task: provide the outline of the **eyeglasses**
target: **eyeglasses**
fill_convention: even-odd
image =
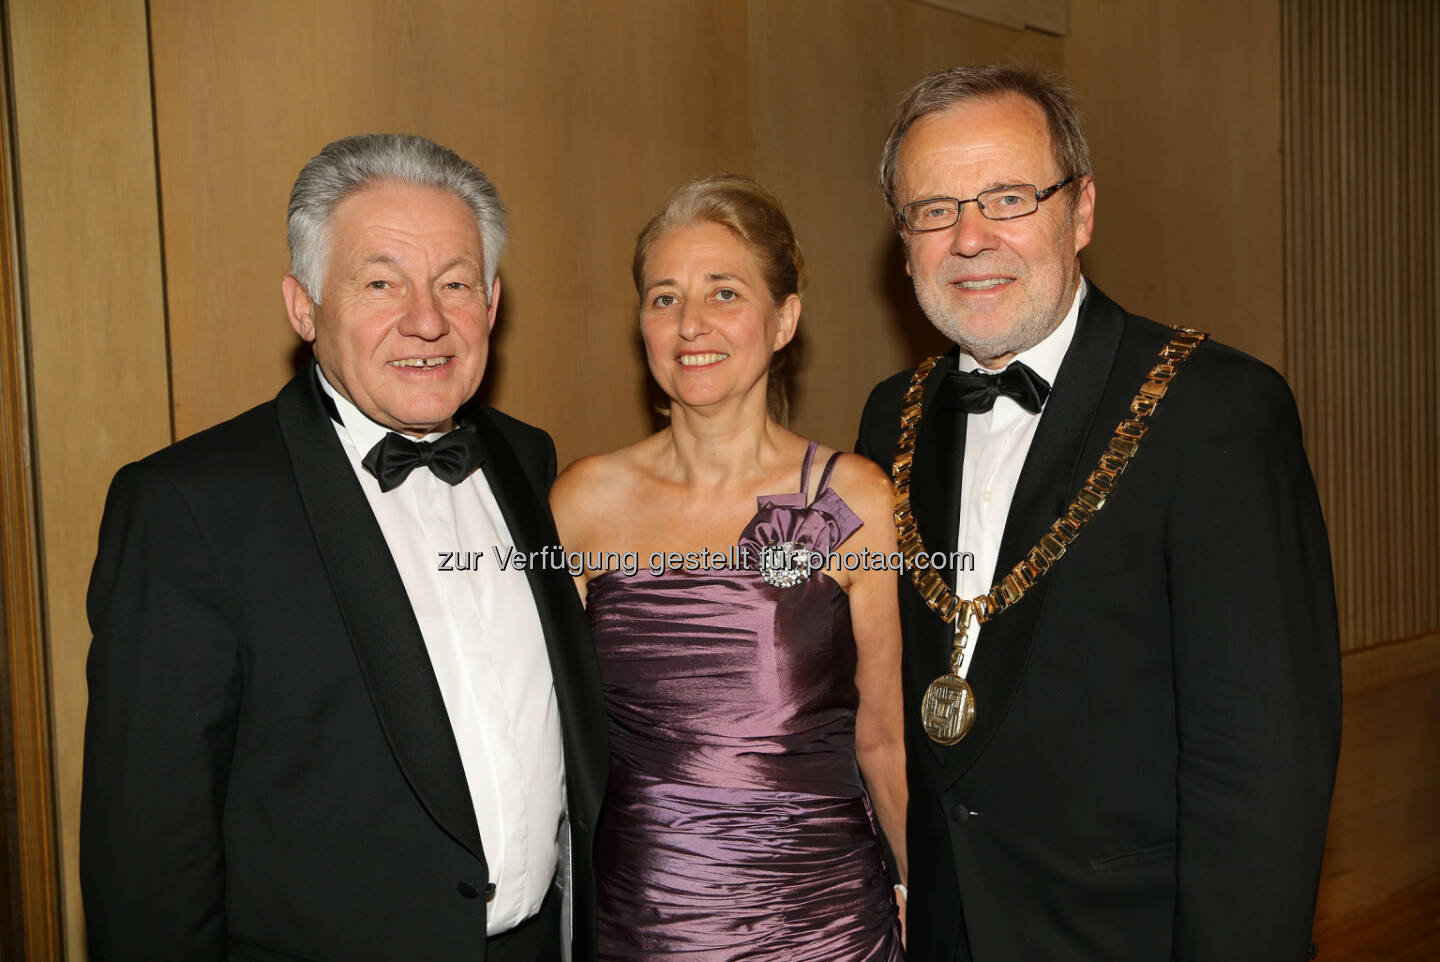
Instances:
[[[973,198],[964,200],[948,197],[936,197],[918,201],[905,205],[898,214],[901,221],[911,232],[925,232],[950,228],[956,223],[965,204],[976,203],[982,215],[989,220],[1007,220],[1034,214],[1040,203],[1083,175],[1073,175],[1042,191],[1030,184],[1007,186],[983,191]]]

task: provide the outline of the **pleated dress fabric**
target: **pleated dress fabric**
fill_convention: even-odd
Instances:
[[[759,570],[767,547],[790,543],[824,554],[838,549],[862,524],[829,484],[833,456],[812,504],[806,502],[814,441],[805,455],[800,493],[762,497],[731,558],[745,566],[605,573],[591,580],[587,600],[611,717],[611,775],[597,841],[599,942],[601,960],[888,962],[902,958],[894,900],[854,752],[856,654],[846,593],[818,569],[788,588],[770,585]]]

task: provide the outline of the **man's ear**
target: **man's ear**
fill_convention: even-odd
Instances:
[[[492,332],[497,317],[498,303],[500,298],[501,288],[500,278],[497,272],[490,287],[487,313],[489,321],[489,328]]]
[[[1093,235],[1095,203],[1096,199],[1094,176],[1086,175],[1080,189],[1076,203],[1074,219],[1075,233],[1075,247],[1077,254],[1089,244]]]
[[[282,282],[282,294],[286,305],[287,313],[292,328],[306,342],[313,343],[316,337],[315,320],[315,305],[299,280],[291,273],[287,273]]]

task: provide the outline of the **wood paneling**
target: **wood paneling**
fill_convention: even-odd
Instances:
[[[1078,92],[1091,146],[1097,185],[1096,236],[1082,258],[1088,274],[1126,309],[1169,323],[1196,327],[1283,370],[1281,115],[1278,56],[1279,24],[1276,5],[1245,0],[1156,4],[1148,0],[1071,0],[1064,58],[1066,73]]]
[[[813,271],[803,326],[805,360],[795,404],[797,428],[848,448],[868,386],[907,364],[919,353],[901,331],[915,328],[913,300],[893,249],[893,233],[874,181],[879,148],[899,94],[927,71],[968,59],[1020,56],[1059,63],[1059,40],[986,25],[937,9],[895,0],[787,0],[498,4],[373,0],[340,17],[334,4],[196,4],[157,0],[151,6],[177,433],[185,436],[271,396],[293,369],[296,341],[285,320],[277,288],[286,264],[283,217],[287,190],[303,161],[331,138],[362,130],[417,130],[455,149],[491,174],[512,212],[512,243],[502,265],[502,301],[495,360],[484,390],[492,402],[553,432],[563,460],[629,443],[650,431],[647,379],[637,337],[629,261],[635,235],[673,186],[720,169],[750,173],[771,184],[786,201]]]
[[[76,872],[78,805],[85,705],[84,660],[90,638],[83,601],[106,487],[116,468],[167,443],[171,439],[145,9],[142,1],[98,5],[77,0],[14,0],[6,5],[11,47],[26,324],[29,342],[43,567],[41,574],[51,682],[60,841],[64,859],[64,910],[67,958],[83,959],[83,922]]]
[[[1345,729],[1318,913],[1323,928],[1414,884],[1440,877],[1440,601],[1436,538],[1440,530],[1440,396],[1434,373],[1440,362],[1440,249],[1434,230],[1440,219],[1440,59],[1440,8],[1428,0],[1282,0],[1282,48],[1286,369],[1307,430],[1307,444],[1329,526],[1335,568],[1346,684]]]
[[[0,492],[0,626],[4,642],[3,679],[8,682],[0,734],[5,739],[2,796],[5,802],[3,841],[4,870],[0,958],[44,962],[61,959],[60,868],[57,849],[49,682],[40,605],[37,521],[26,338],[20,309],[19,280],[15,254],[16,228],[11,155],[10,96],[6,77],[0,121]]]
[[[1435,237],[1440,218],[1440,59],[1440,7],[1429,0],[1400,0],[1378,4],[1356,0],[1284,0],[1284,65],[1285,100],[1287,365],[1308,432],[1307,443],[1330,526],[1344,649],[1351,650],[1440,631],[1440,560],[1434,547],[1440,528],[1440,394],[1435,373],[1440,366],[1440,244]]]
[[[1060,45],[1055,38],[985,25],[922,4],[872,0],[848,3],[850,16],[835,16],[832,0],[750,3],[750,68],[755,154],[751,171],[782,195],[805,251],[810,277],[802,319],[792,419],[796,429],[844,450],[852,446],[863,400],[877,381],[949,346],[918,310],[890,215],[877,186],[879,153],[901,95],[924,75],[962,63],[1025,58],[1058,66]]]
[[[472,160],[494,179],[511,211],[512,240],[502,266],[503,290],[495,356],[485,389],[493,402],[553,429],[566,457],[639,436],[645,421],[628,272],[629,247],[644,218],[674,184],[698,174],[749,166],[751,152],[743,6],[723,2],[478,4],[437,0],[423,2],[194,4],[163,0],[152,4],[160,165],[166,229],[178,434],[189,434],[270,397],[292,371],[297,341],[286,323],[278,289],[287,261],[284,233],[285,198],[302,163],[329,140],[362,130],[422,132]]]
[[[1026,11],[1026,0],[918,0],[926,3],[978,19],[1018,29],[1025,27]]]

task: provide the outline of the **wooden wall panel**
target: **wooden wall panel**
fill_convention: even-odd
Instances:
[[[848,447],[868,386],[911,361],[919,346],[891,318],[913,309],[873,173],[895,99],[924,72],[967,59],[1021,56],[1059,63],[1059,40],[974,22],[934,8],[892,0],[704,0],[482,5],[436,0],[406,4],[374,0],[341,17],[332,3],[195,4],[158,0],[151,4],[160,172],[164,205],[177,433],[189,434],[271,396],[293,368],[296,340],[285,322],[277,286],[286,264],[283,217],[289,185],[304,160],[330,139],[361,130],[417,130],[454,148],[493,176],[512,213],[513,241],[502,266],[503,296],[495,359],[484,389],[492,403],[552,430],[563,460],[629,443],[650,430],[647,377],[639,347],[628,264],[635,234],[674,186],[720,169],[750,173],[772,184],[788,204],[812,266],[804,368],[796,402],[796,428]]]
[[[4,738],[0,793],[6,806],[0,848],[9,863],[0,884],[0,961],[52,962],[61,958],[63,945],[58,829],[54,791],[50,682],[40,598],[39,534],[37,522],[28,342],[21,302],[18,263],[18,223],[14,190],[12,103],[8,72],[0,82],[0,121],[0,278],[0,632],[3,705],[0,709],[0,738]]]
[[[141,1],[98,5],[77,0],[14,0],[6,5],[11,49],[26,317],[29,340],[43,569],[41,574],[49,652],[60,840],[63,856],[67,958],[83,959],[83,923],[76,872],[79,791],[85,704],[84,661],[90,638],[83,605],[105,490],[116,468],[171,441],[145,8]]]
[[[1440,246],[1434,235],[1440,216],[1440,59],[1440,9],[1427,0],[1369,3],[1362,0],[1282,0],[1282,77],[1284,104],[1286,366],[1307,430],[1307,444],[1330,529],[1346,671],[1346,724],[1317,921],[1324,925],[1382,902],[1405,887],[1440,876],[1440,595],[1440,566],[1434,549],[1440,524],[1440,395],[1434,373],[1440,362]]]
[[[1440,57],[1440,7],[1426,0],[1374,4],[1355,0],[1285,0],[1284,61],[1286,108],[1286,275],[1288,367],[1308,431],[1308,446],[1330,523],[1344,648],[1348,651],[1440,633],[1440,560],[1435,549],[1440,527],[1440,392],[1435,373],[1440,364],[1440,245],[1435,236],[1440,217]]]
[[[628,266],[634,234],[671,186],[690,177],[720,169],[749,167],[751,151],[743,7],[721,2],[544,4],[370,3],[352,15],[343,3],[191,4],[164,0],[152,4],[161,181],[165,204],[177,429],[187,435],[273,395],[293,369],[297,341],[285,321],[278,286],[286,267],[283,207],[301,163],[331,139],[359,131],[419,131],[453,148],[491,174],[511,211],[511,245],[502,265],[503,293],[495,356],[484,389],[493,403],[553,429],[565,457],[638,438],[647,425]],[[255,23],[285,23],[285,30],[256,30]]]
[[[1278,8],[1275,4],[1241,0],[1157,4],[1146,0],[1071,0],[1063,65],[1080,98],[1092,152],[1097,185],[1096,235],[1082,262],[1099,285],[1128,309],[1168,323],[1193,326],[1284,370]]]
[[[1216,94],[1167,54],[1204,14],[1172,14],[1151,39],[1158,51],[1118,75],[1112,61],[1126,32],[1107,29],[1114,13],[1077,1],[1069,41],[978,22],[931,6],[899,0],[600,2],[573,9],[390,4],[372,0],[362,15],[338,23],[325,7],[194,5],[164,0],[152,5],[161,173],[165,204],[178,434],[190,433],[268,397],[293,367],[294,345],[270,279],[284,271],[283,199],[298,165],[327,139],[360,129],[418,129],[454,147],[493,174],[514,214],[514,242],[506,259],[497,363],[486,388],[491,401],[552,428],[564,458],[620,445],[648,430],[646,379],[634,330],[627,260],[634,234],[671,187],[688,178],[723,168],[754,173],[786,199],[812,267],[795,414],[796,428],[844,445],[868,384],[941,343],[915,311],[872,172],[898,94],[926,72],[956,63],[1017,58],[1060,65],[1062,49],[1086,104],[1101,175],[1100,233],[1086,264],[1100,283],[1136,309],[1214,330],[1219,336],[1279,363],[1278,170],[1272,163],[1257,190],[1274,180],[1274,217],[1210,216],[1211,232],[1170,229],[1254,200],[1233,185],[1246,182],[1255,160],[1272,161],[1279,116],[1240,79],[1224,93],[1247,122],[1220,121],[1174,138],[1174,120],[1214,103]],[[1144,165],[1156,152],[1156,128],[1166,131],[1158,148],[1196,174],[1223,171],[1227,191],[1220,199],[1197,187],[1172,193],[1173,164]],[[1232,16],[1208,28],[1216,49],[1238,64],[1263,59],[1224,45],[1242,5],[1232,2]],[[424,73],[406,66],[417,35],[427,37]],[[438,19],[468,27],[426,35],[423,25]],[[285,14],[286,33],[248,29]],[[335,35],[319,52],[307,38],[322,29]],[[1258,49],[1268,35],[1251,24],[1244,33]],[[1134,90],[1156,91],[1137,108]],[[346,51],[326,64],[323,50]]]
[[[961,63],[1020,58],[1059,66],[1060,44],[1055,38],[983,24],[928,5],[877,0],[849,4],[848,16],[833,16],[835,4],[826,0],[771,0],[750,3],[750,69],[756,153],[751,171],[783,197],[805,252],[810,274],[796,362],[792,420],[797,430],[844,450],[852,447],[863,402],[877,381],[949,346],[918,310],[892,219],[877,185],[879,153],[901,95],[924,75]]]

